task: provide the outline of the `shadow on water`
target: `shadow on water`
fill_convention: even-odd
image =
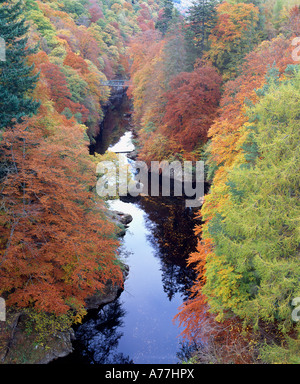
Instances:
[[[117,350],[119,341],[123,334],[120,330],[122,328],[125,312],[120,302],[120,298],[106,305],[99,309],[89,311],[83,324],[75,328],[76,340],[73,342],[74,352],[68,356],[57,361],[58,363],[103,364],[131,364],[134,362],[130,358]]]
[[[191,287],[195,276],[192,268],[186,268],[186,262],[188,257],[191,252],[195,250],[196,244],[196,238],[193,234],[193,229],[195,224],[194,217],[194,210],[184,207],[184,201],[182,198],[154,197],[146,196],[140,198],[136,204],[147,214],[146,227],[150,231],[146,238],[156,251],[155,255],[160,259],[161,266],[163,289],[170,301],[176,293],[180,293],[184,298],[188,298],[188,291]]]

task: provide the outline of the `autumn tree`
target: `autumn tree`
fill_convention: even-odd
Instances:
[[[66,77],[57,65],[50,63],[45,63],[41,65],[41,71],[47,80],[51,97],[55,104],[56,110],[60,113],[66,113],[66,109],[71,112],[71,116],[78,114],[77,119],[81,122],[85,122],[88,117],[88,110],[84,106],[79,103],[72,101],[72,96],[67,84]],[[68,111],[67,114],[68,117]]]
[[[187,59],[188,54],[186,49],[184,35],[179,25],[172,31],[175,33],[170,33],[165,43],[162,54],[162,63],[164,74],[164,81],[167,89],[169,89],[169,84],[172,78],[182,72],[186,72],[188,68]]]
[[[100,200],[96,206],[96,196],[93,191],[96,185],[95,164],[87,154],[84,143],[82,127],[70,122],[54,113],[53,117],[61,124],[58,130],[45,138],[44,130],[39,129],[41,117],[33,118],[4,133],[1,148],[3,160],[7,165],[6,176],[2,179],[1,198],[1,224],[0,265],[1,287],[0,291],[7,299],[7,305],[22,309],[28,309],[41,314],[45,313],[54,314],[57,318],[66,315],[70,320],[84,316],[85,298],[97,291],[101,291],[108,279],[121,283],[121,274],[116,258],[118,243],[114,236],[115,228],[106,218],[105,209]]]
[[[299,225],[299,178],[297,165],[299,161],[299,123],[296,118],[299,113],[300,81],[299,71],[290,69],[295,74],[279,84],[274,71],[267,84],[257,92],[262,99],[248,111],[251,120],[245,126],[246,139],[242,147],[246,161],[242,165],[234,167],[228,178],[229,209],[225,208],[210,221],[208,231],[214,239],[216,259],[211,259],[206,266],[207,282],[202,292],[208,297],[212,311],[219,313],[229,309],[236,314],[257,326],[259,319],[273,323],[278,320],[280,329],[286,332],[292,328],[291,309],[290,305],[294,297],[299,297],[298,277],[300,272],[298,258],[299,233],[297,229]]]
[[[300,6],[295,5],[295,6],[289,9],[287,13],[287,20],[285,23],[285,29],[293,36],[298,37],[300,33]]]
[[[96,22],[100,19],[104,17],[103,13],[98,2],[91,2],[92,4],[90,8],[89,7],[89,12],[91,16],[91,22],[95,23]]]
[[[164,118],[165,127],[162,131],[169,137],[171,137],[180,143],[184,149],[190,151],[194,149],[197,144],[204,143],[207,137],[207,132],[215,116],[217,107],[221,96],[220,88],[222,80],[213,67],[201,67],[200,65],[191,73],[184,72],[179,74],[172,79],[170,83],[171,90],[165,94],[167,102]]]
[[[261,306],[261,313],[255,312],[252,299],[257,291],[256,278],[260,272],[255,270],[250,260],[250,255],[246,256],[244,252],[244,247],[261,244],[271,236],[273,224],[264,218],[266,225],[270,225],[270,234],[263,224],[250,227],[242,234],[233,235],[229,228],[223,226],[227,216],[231,214],[231,210],[239,209],[234,205],[244,200],[244,193],[238,180],[230,181],[230,177],[234,169],[239,169],[247,175],[246,168],[262,158],[256,141],[251,138],[255,131],[246,127],[251,126],[255,119],[255,112],[252,116],[245,114],[246,108],[251,108],[259,101],[259,92],[255,91],[261,88],[264,93],[268,88],[267,83],[279,78],[281,81],[289,75],[287,69],[293,62],[291,55],[290,40],[281,37],[269,42],[264,42],[254,51],[247,55],[239,77],[226,83],[220,104],[219,115],[208,131],[210,141],[206,149],[207,157],[210,170],[210,180],[211,184],[210,193],[205,196],[205,200],[199,215],[204,223],[195,225],[195,233],[198,237],[197,249],[191,254],[189,261],[194,267],[198,275],[193,287],[191,299],[184,304],[177,318],[185,324],[185,333],[189,338],[200,332],[199,324],[206,315],[212,301],[218,320],[226,318],[228,307],[224,302],[230,302],[230,310],[242,315],[244,305],[248,305],[248,312],[243,313],[244,319],[265,318],[273,316],[270,312],[264,317],[266,313]],[[265,206],[262,199],[252,205],[245,214],[244,220],[263,211]],[[236,252],[235,256],[237,263],[226,259],[225,254],[230,251],[223,241],[219,242],[222,236],[227,237]],[[258,188],[257,193],[264,193],[256,182],[256,175],[252,181],[248,180],[247,188]],[[270,119],[281,121],[281,117],[275,113],[275,104],[273,107],[274,115],[268,117],[265,123]],[[255,242],[245,232],[249,230],[253,234],[252,230],[256,232]],[[269,139],[274,141],[274,147],[277,136],[269,133]],[[213,282],[218,274],[218,283]],[[234,218],[235,223],[240,223],[239,219]],[[272,67],[275,61],[277,67]],[[266,311],[271,309],[266,305]],[[247,263],[248,257],[251,266]],[[295,126],[292,122],[291,129]],[[261,234],[266,230],[266,235]],[[222,301],[224,306],[221,311]],[[206,294],[210,297],[208,301]],[[239,292],[236,296],[234,292]]]
[[[164,79],[163,78],[161,60],[161,56],[164,43],[161,39],[158,31],[149,30],[138,35],[132,40],[129,49],[129,55],[132,60],[131,70],[132,84],[129,88],[129,95],[133,97],[135,109],[134,114],[135,121],[140,124],[143,117],[148,109],[150,113],[155,103],[159,108],[159,106],[164,89],[163,84]]]
[[[64,63],[62,64],[69,66],[78,71],[83,75],[84,75],[88,74],[89,70],[88,69],[88,65],[87,63],[81,56],[77,55],[71,51],[69,52],[68,52],[64,60]]]
[[[96,41],[90,33],[84,26],[80,26],[77,32],[77,42],[78,46],[81,56],[83,59],[87,59],[91,61],[97,66],[99,65],[99,60],[98,62],[100,51],[100,49]]]
[[[257,31],[257,27],[259,19],[259,9],[252,4],[243,4],[245,3],[233,4],[224,2],[217,6],[217,19],[216,24],[211,33],[209,38],[210,50],[206,53],[205,58],[213,63],[221,72],[226,80],[236,76],[237,70],[247,53],[251,52],[258,42]]]

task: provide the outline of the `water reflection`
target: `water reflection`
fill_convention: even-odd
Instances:
[[[180,339],[177,337],[181,330],[172,321],[183,300],[182,293],[184,289],[178,289],[176,276],[173,272],[172,278],[165,274],[167,270],[160,255],[160,250],[153,238],[153,232],[156,228],[156,223],[151,221],[149,216],[140,203],[142,199],[137,199],[135,203],[118,201],[111,203],[112,208],[131,214],[133,218],[126,235],[123,240],[123,247],[130,251],[130,256],[125,261],[129,266],[129,276],[125,283],[125,289],[120,298],[126,313],[122,330],[124,334],[120,339],[118,349],[127,355],[136,363],[178,363],[176,353],[180,347]],[[172,299],[168,296],[173,288]],[[177,270],[175,265],[173,271]]]
[[[188,297],[189,289],[192,285],[195,276],[192,268],[187,268],[186,264],[189,254],[195,249],[196,243],[196,239],[193,233],[194,223],[194,211],[184,206],[184,201],[182,198],[160,197],[152,197],[148,196],[139,198],[138,206],[147,213],[146,227],[150,229],[150,234],[147,239],[157,251],[155,256],[160,258],[161,262],[162,280],[164,290],[170,301],[178,291],[185,300]]]
[[[120,329],[122,328],[125,312],[121,304],[119,299],[106,305],[98,311],[98,313],[89,319],[77,329],[76,334],[77,344],[76,349],[80,350],[83,362],[93,364],[127,364],[132,363],[132,360],[128,357],[117,351],[119,340],[123,335]]]

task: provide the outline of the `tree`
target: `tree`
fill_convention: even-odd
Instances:
[[[80,26],[76,32],[77,45],[80,52],[81,57],[88,60],[92,61],[96,66],[99,66],[99,61],[100,49],[96,41],[90,32],[86,27],[82,26]]]
[[[288,31],[290,31],[293,36],[299,36],[300,32],[300,6],[295,6],[291,8],[288,13],[288,19],[286,23],[286,27]]]
[[[51,99],[53,100],[56,110],[60,113],[65,112],[67,108],[67,112],[66,116],[68,116],[68,112],[72,112],[75,117],[78,112],[81,116],[77,115],[77,121],[84,123],[87,119],[89,114],[87,108],[80,104],[72,101],[72,96],[67,83],[66,76],[62,72],[58,66],[49,62],[41,65],[41,72],[45,77],[47,81]]]
[[[256,30],[258,25],[259,17],[259,9],[252,4],[232,4],[225,2],[217,6],[217,22],[209,37],[210,47],[209,51],[205,54],[205,58],[210,61],[220,70],[223,75],[225,80],[235,77],[238,69],[246,55],[253,50],[254,46],[258,43]]]
[[[166,41],[163,51],[163,67],[165,83],[167,89],[169,86],[170,80],[181,72],[185,72],[187,69],[187,55],[183,33],[179,26],[176,26],[176,30],[174,29],[172,34],[169,35]]]
[[[214,68],[208,66],[203,68],[199,65],[193,72],[189,73],[184,72],[179,74],[172,79],[170,83],[171,89],[165,95],[167,102],[164,118],[165,128],[161,131],[181,144],[183,148],[189,151],[193,150],[197,144],[204,143],[207,138],[207,132],[215,116],[216,111],[221,95],[220,88],[222,80]]]
[[[131,77],[133,81],[133,85],[129,89],[134,99],[135,107],[135,121],[140,124],[147,110],[151,113],[157,107],[162,109],[161,100],[161,96],[164,90],[163,83],[164,82],[161,61],[161,56],[164,43],[159,36],[160,35],[158,31],[148,30],[132,39],[129,52],[130,56],[133,60],[131,67]]]
[[[30,93],[34,89],[39,76],[38,74],[33,74],[34,65],[27,65],[27,57],[35,51],[27,47],[28,39],[26,36],[29,27],[25,25],[25,19],[21,16],[24,12],[24,8],[21,1],[13,2],[9,4],[5,1],[1,0],[0,15],[0,36],[5,42],[6,53],[5,51],[6,61],[0,61],[0,128],[11,127],[17,122],[21,122],[23,117],[27,115],[32,115],[36,113],[39,107],[39,102],[35,101],[30,97]]]
[[[170,23],[173,17],[174,5],[172,1],[170,0],[164,0],[164,4],[163,9],[159,18],[155,25],[155,28],[160,30],[163,35],[165,35],[170,25]]]
[[[104,17],[103,13],[98,3],[97,2],[93,2],[93,5],[89,8],[89,12],[91,16],[91,22],[95,23],[96,22]]]
[[[208,306],[214,301],[216,315],[219,321],[222,317],[220,310],[222,300],[232,300],[231,304],[240,309],[244,306],[240,304],[247,296],[247,292],[243,290],[239,291],[240,283],[250,276],[241,276],[240,270],[223,260],[220,238],[226,235],[226,231],[222,225],[227,214],[232,208],[233,200],[229,199],[229,191],[238,197],[242,194],[238,187],[239,183],[230,184],[229,179],[232,169],[249,163],[256,159],[258,151],[255,142],[249,138],[249,132],[245,128],[249,122],[249,116],[245,112],[246,108],[255,105],[259,99],[258,95],[254,90],[263,88],[268,78],[268,71],[276,61],[277,72],[282,80],[287,76],[288,65],[293,64],[290,40],[279,37],[270,42],[264,42],[254,51],[247,55],[241,70],[241,75],[225,84],[217,117],[208,132],[209,142],[206,148],[207,163],[209,167],[211,185],[209,194],[205,195],[205,201],[198,215],[202,220],[202,224],[195,225],[195,233],[198,238],[198,247],[188,260],[193,266],[198,276],[192,289],[192,297],[182,307],[177,318],[185,324],[185,333],[190,339],[195,334],[199,334],[199,324],[208,311]],[[232,237],[237,257],[240,252],[239,245],[242,246],[243,236],[236,238]],[[239,297],[231,295],[235,288],[240,293]],[[208,289],[204,292],[207,283],[212,289],[210,294]],[[214,276],[218,276],[218,284],[214,284]],[[255,180],[248,182],[253,184],[253,189],[257,185]],[[209,274],[210,282],[206,281]],[[210,295],[209,301],[205,294]],[[217,238],[218,246],[214,243]],[[237,227],[240,222],[236,220]],[[274,137],[270,133],[270,138]],[[249,227],[249,231],[253,230]]]
[[[192,52],[190,54],[194,55],[195,58],[201,58],[203,54],[209,47],[209,42],[208,38],[212,30],[215,26],[217,21],[217,14],[216,7],[219,1],[217,0],[198,0],[193,2],[192,6],[190,7],[187,19],[186,32],[186,37],[187,45]]]
[[[6,176],[2,179],[0,227],[1,236],[0,251],[0,276],[1,282],[0,293],[6,295],[8,306],[14,306],[19,309],[28,308],[38,313],[48,313],[57,316],[66,315],[72,319],[84,313],[85,299],[97,290],[102,291],[108,278],[113,282],[121,283],[121,272],[116,259],[118,243],[115,237],[115,226],[106,219],[104,206],[95,193],[96,178],[94,161],[86,154],[83,128],[52,112],[52,118],[57,122],[56,130],[46,138],[44,128],[40,128],[40,118],[45,123],[44,116],[34,117],[20,125],[15,125],[14,130],[9,129],[4,133],[1,147],[3,163],[7,166]]]
[[[219,215],[210,221],[208,231],[214,239],[216,257],[206,265],[206,274],[207,280],[203,292],[208,297],[212,311],[219,312],[229,309],[242,318],[257,325],[259,319],[273,323],[278,320],[281,331],[290,331],[292,324],[290,303],[292,299],[299,296],[299,213],[299,185],[300,181],[298,167],[300,157],[298,145],[300,138],[300,129],[298,120],[300,100],[300,72],[295,70],[293,75],[280,83],[275,71],[270,72],[268,83],[259,91],[260,101],[248,111],[250,121],[245,127],[247,146],[243,145],[245,163],[233,168],[228,179],[229,202]],[[257,155],[253,157],[252,148],[249,143],[255,144]]]
[[[47,81],[49,87],[51,98],[54,102],[56,108],[59,113],[61,113],[67,105],[68,102],[71,98],[71,94],[68,88],[66,78],[58,66],[49,62],[41,65],[41,72],[45,77]]]
[[[77,55],[71,51],[69,52],[68,52],[64,60],[64,63],[62,64],[69,66],[78,71],[83,75],[87,75],[89,72],[87,63],[81,56]]]

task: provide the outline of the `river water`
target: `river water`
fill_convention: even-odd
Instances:
[[[183,197],[161,197],[138,196],[109,201],[110,208],[129,214],[134,218],[121,241],[120,252],[121,259],[129,266],[129,274],[125,284],[125,289],[117,300],[96,310],[89,311],[83,323],[75,329],[76,340],[74,344],[74,352],[67,357],[60,359],[60,363],[114,364],[121,363],[149,364],[158,363],[170,364],[179,362],[179,358],[183,356],[185,348],[179,335],[182,330],[172,321],[178,311],[178,307],[188,298],[188,290],[191,286],[194,278],[193,270],[185,265],[187,257],[195,248],[196,242],[193,232],[195,210],[186,207]],[[132,141],[132,134],[128,117],[129,103],[126,97],[116,107],[107,111],[101,135],[93,147],[94,151],[102,153],[107,149],[118,152],[131,151],[134,147]],[[134,161],[130,163],[134,168]]]

